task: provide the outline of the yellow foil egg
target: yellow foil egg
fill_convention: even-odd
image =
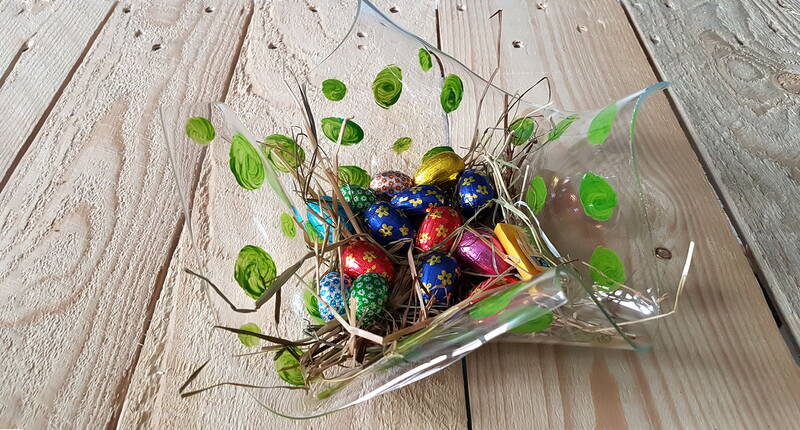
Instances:
[[[419,185],[426,184],[438,184],[450,181],[456,180],[458,176],[465,168],[465,163],[463,159],[454,152],[442,152],[425,160],[417,171],[414,176],[415,183]]]

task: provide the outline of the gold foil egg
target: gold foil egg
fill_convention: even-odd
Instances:
[[[414,176],[415,183],[419,185],[426,184],[438,184],[456,180],[458,176],[465,168],[465,162],[460,156],[453,152],[442,152],[424,160]]]

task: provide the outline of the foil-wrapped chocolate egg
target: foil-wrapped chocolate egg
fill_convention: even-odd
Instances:
[[[459,179],[457,192],[459,203],[465,215],[472,215],[479,209],[485,205],[491,204],[496,195],[495,191],[489,178],[471,169],[464,172]]]
[[[325,303],[318,301],[318,308],[321,318],[325,321],[330,321],[334,318],[331,307],[340,315],[345,315],[345,303],[351,284],[351,278],[346,275],[334,271],[326,274],[320,279],[318,293],[320,297]],[[326,302],[330,307],[326,306]]]
[[[369,190],[363,187],[356,185],[342,185],[340,190],[344,199],[348,204],[353,212],[357,214],[363,213],[371,205],[376,201],[375,195]]]
[[[423,299],[426,303],[433,297],[436,303],[448,304],[453,296],[455,287],[457,285],[460,274],[459,266],[456,259],[443,253],[431,253],[422,263],[420,269],[419,281],[423,291],[422,295]]]
[[[410,220],[401,212],[394,208],[388,202],[377,202],[370,206],[365,213],[365,222],[371,234],[379,244],[385,245],[403,239],[413,239],[414,235],[414,229]]]
[[[375,193],[380,194],[384,194],[391,197],[400,192],[405,190],[413,185],[413,180],[407,175],[401,172],[395,171],[387,171],[377,175],[370,181],[370,189]]]
[[[342,267],[342,271],[347,275],[354,279],[365,273],[377,273],[383,275],[390,283],[393,279],[395,274],[393,266],[391,261],[383,249],[371,242],[363,241],[353,241],[344,246],[342,253],[343,262]]]
[[[455,180],[465,167],[465,163],[463,159],[454,152],[446,151],[431,156],[422,162],[414,177],[415,184],[437,184],[444,183]]]
[[[502,246],[495,236],[490,231],[478,230],[478,234],[468,231],[464,231],[456,248],[456,252],[459,260],[463,265],[478,273],[490,275],[497,275],[504,272],[509,269],[510,265],[501,257],[500,253],[504,253]]]
[[[355,316],[359,326],[367,326],[373,323],[383,310],[388,298],[389,286],[387,279],[376,273],[367,273],[358,277],[353,283],[348,300],[352,303],[355,302]]]
[[[394,208],[399,209],[409,216],[421,216],[428,212],[432,209],[445,203],[445,199],[444,194],[441,189],[433,185],[416,185],[394,195],[391,200],[391,204]]]
[[[417,248],[423,251],[428,251],[441,243],[451,235],[462,223],[461,218],[454,208],[446,206],[439,206],[430,210],[424,219],[417,232],[415,244]],[[439,250],[446,251],[451,247],[455,237],[451,237]]]
[[[328,203],[320,207],[319,202],[313,201],[307,203],[307,217],[308,221],[321,238],[325,236],[326,228],[328,232],[328,240],[331,242],[335,241],[334,232],[335,221],[330,211],[333,199],[329,196],[322,196],[321,200]],[[338,219],[342,226],[346,228],[351,232],[353,231],[352,226],[344,209],[341,205],[338,205]]]

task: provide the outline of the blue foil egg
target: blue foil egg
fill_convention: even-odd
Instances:
[[[420,282],[423,293],[423,299],[426,303],[433,297],[437,303],[449,304],[454,293],[455,286],[458,282],[460,271],[458,263],[456,259],[445,254],[441,253],[431,253],[422,263],[420,269]]]
[[[320,279],[319,284],[318,293],[321,299],[329,304],[338,314],[345,315],[345,304],[352,282],[349,276],[336,272],[329,272]],[[334,317],[332,311],[322,302],[318,302],[318,308],[321,318],[325,321],[331,321]]]
[[[410,216],[423,216],[433,208],[439,206],[444,205],[445,201],[444,194],[439,187],[432,185],[418,185],[409,188],[394,195],[391,200],[391,204],[394,208],[399,209]]]
[[[403,239],[413,239],[415,234],[413,226],[409,219],[401,212],[394,208],[388,202],[377,202],[370,206],[365,213],[365,222],[370,231],[372,236],[382,245],[386,245],[392,242]]]
[[[491,200],[495,198],[496,194],[489,178],[476,172],[477,171],[471,169],[464,171],[459,180],[457,193],[460,206],[465,215],[470,216],[483,206],[492,203]]]
[[[334,219],[331,215],[329,209],[332,204],[326,205],[323,211],[318,202],[313,201],[307,203],[307,217],[308,221],[314,229],[321,237],[325,235],[326,228],[329,229],[328,240],[331,242],[335,241],[333,225],[334,225]],[[338,213],[339,222],[352,233],[352,226],[343,207],[339,204]],[[331,203],[333,199],[329,196],[322,196],[321,199]]]

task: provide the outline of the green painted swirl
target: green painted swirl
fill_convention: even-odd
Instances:
[[[544,179],[540,176],[533,177],[533,179],[526,193],[526,202],[531,210],[537,215],[543,208],[545,204],[547,196],[547,188]]]
[[[329,100],[334,101],[338,101],[342,100],[345,96],[347,91],[347,87],[343,82],[336,79],[328,79],[322,82],[322,91],[324,96]]]
[[[234,268],[234,278],[247,295],[257,300],[276,277],[276,266],[271,256],[258,246],[251,245],[247,245],[240,250]]]
[[[291,348],[294,353],[298,356],[302,356],[303,352],[299,347],[291,346],[282,349],[277,352],[275,356],[275,368],[280,378],[291,385],[298,386],[304,386],[305,383],[299,361],[288,349]]]
[[[422,159],[422,163],[424,163],[429,159],[435,155],[444,152],[454,152],[453,148],[449,146],[439,146],[433,148],[429,150],[423,155]]]
[[[347,165],[345,166],[340,166],[338,170],[338,175],[341,182],[345,184],[356,185],[366,188],[369,188],[371,178],[367,171],[357,166],[351,166]]]
[[[260,341],[258,337],[252,335],[242,334],[238,334],[238,338],[243,345],[247,347],[254,347],[259,345]],[[239,327],[240,330],[244,330],[255,333],[262,334],[260,327],[256,323],[247,323]]]
[[[603,247],[597,247],[592,254],[588,262],[594,269],[590,269],[590,274],[595,285],[599,288],[607,292],[612,292],[619,288],[626,281],[626,277],[624,265],[621,259],[613,250]]]
[[[511,135],[510,142],[515,145],[521,145],[526,143],[533,135],[536,125],[535,121],[529,117],[517,118],[509,125],[508,129]]]
[[[553,129],[548,134],[547,142],[553,141],[561,137],[561,136],[578,117],[574,114],[565,118],[555,125]]]
[[[597,145],[602,145],[610,134],[614,120],[615,120],[618,108],[617,108],[616,104],[611,104],[599,112],[595,117],[590,124],[587,137],[590,144]]]
[[[236,133],[231,140],[230,155],[230,168],[235,178],[239,185],[246,189],[251,190],[257,189],[262,185],[265,178],[265,169],[260,156],[256,150],[242,134]]]
[[[287,213],[282,213],[280,217],[280,226],[281,230],[284,235],[289,238],[294,238],[296,235],[296,226],[292,216]]]
[[[305,160],[305,154],[302,148],[296,144],[294,140],[289,137],[278,134],[274,134],[265,138],[263,145],[263,150],[267,158],[276,170],[287,173],[301,165]]]
[[[402,73],[400,68],[395,65],[389,65],[378,73],[375,78],[372,85],[372,89],[375,101],[380,106],[385,109],[396,103],[399,99],[402,92]]]
[[[425,48],[420,48],[418,52],[419,62],[421,69],[426,72],[432,68],[432,58],[429,52]]]
[[[613,215],[614,209],[617,205],[616,193],[613,188],[605,179],[590,172],[588,172],[582,177],[579,188],[579,197],[585,213],[592,218],[598,221],[606,221]]]
[[[309,289],[305,289],[303,295],[303,300],[304,306],[308,314],[310,319],[316,324],[325,324],[325,321],[321,317],[318,307],[318,302],[316,298]],[[312,280],[311,282],[311,288],[314,288]]]
[[[186,135],[197,144],[206,145],[215,139],[215,130],[212,124],[207,118],[197,116],[199,117],[193,117],[188,119],[185,128]]]
[[[440,103],[445,113],[449,113],[457,109],[462,101],[464,89],[462,80],[456,74],[450,74],[445,77],[440,97]]]
[[[393,147],[393,151],[400,154],[406,151],[411,147],[412,143],[412,139],[409,137],[401,137],[394,142]]]
[[[344,118],[329,117],[321,119],[321,127],[324,135],[330,140],[335,143],[338,142],[339,134]],[[356,123],[351,120],[348,120],[344,129],[344,136],[342,137],[341,144],[347,146],[358,144],[364,137],[363,129]]]

